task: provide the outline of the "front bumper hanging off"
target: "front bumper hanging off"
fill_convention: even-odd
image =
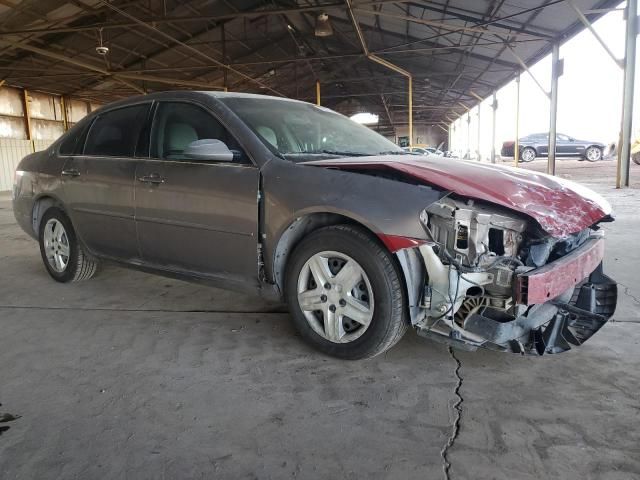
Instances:
[[[488,318],[472,318],[466,326],[469,331],[478,334],[482,332],[488,343],[483,346],[493,349],[515,353],[541,355],[545,353],[560,353],[581,345],[600,329],[614,314],[617,301],[617,284],[602,272],[602,264],[599,264],[586,280],[575,287],[573,294],[568,301],[553,300],[545,304],[535,306],[526,314],[510,322],[500,323]]]
[[[514,296],[518,304],[528,306],[525,312],[516,318],[499,315],[492,308],[482,308],[471,314],[464,322],[464,331],[476,338],[482,338],[483,342],[468,342],[452,332],[448,338],[425,329],[417,328],[420,335],[467,349],[481,347],[508,352],[537,355],[560,353],[582,344],[600,329],[614,314],[617,301],[617,284],[602,272],[602,261],[604,254],[604,238],[595,235],[571,253],[543,267],[520,274],[516,279]]]

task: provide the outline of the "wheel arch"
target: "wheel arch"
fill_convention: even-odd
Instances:
[[[273,254],[272,263],[272,280],[277,286],[280,291],[283,292],[284,286],[284,275],[291,253],[302,239],[311,233],[323,227],[334,225],[352,225],[357,226],[368,232],[375,240],[380,241],[378,236],[373,229],[362,222],[350,216],[340,213],[325,211],[312,211],[304,214],[295,218],[283,231],[279,237]]]
[[[388,251],[399,273],[407,300],[408,317],[414,324],[418,314],[417,307],[422,288],[421,281],[425,279],[426,270],[416,248],[405,248],[392,253],[379,234],[370,227],[357,219],[341,213],[319,211],[305,214],[292,221],[279,238],[272,261],[272,279],[281,295],[284,295],[285,272],[292,252],[302,239],[320,228],[333,225],[350,225],[359,227],[369,234],[383,248]]]
[[[53,207],[58,208],[64,212],[69,217],[66,209],[60,199],[53,195],[47,193],[41,195],[34,201],[31,218],[31,224],[35,235],[37,238],[41,221],[46,211]]]

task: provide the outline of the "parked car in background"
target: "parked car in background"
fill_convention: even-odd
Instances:
[[[582,160],[586,160],[594,162],[602,159],[605,146],[603,143],[590,140],[579,140],[564,134],[558,133],[556,136],[556,155],[560,157],[577,157]],[[548,157],[548,149],[549,133],[537,133],[523,137],[518,140],[519,148],[519,161],[526,162],[532,161],[537,157]],[[501,154],[504,157],[514,157],[515,141],[508,141],[503,143]]]
[[[349,359],[372,357],[392,347],[410,327],[425,337],[467,349],[486,348],[522,354],[558,353],[582,344],[607,322],[616,308],[617,284],[603,273],[604,239],[599,224],[612,220],[610,205],[600,195],[567,180],[509,167],[409,154],[372,130],[326,108],[295,100],[238,93],[175,91],[136,97],[111,104],[89,114],[47,149],[24,157],[17,168],[13,193],[14,214],[20,226],[39,242],[43,264],[54,281],[67,282],[90,279],[101,261],[109,261],[150,272],[247,292],[288,303],[293,321],[302,338],[326,354]]]
[[[403,150],[408,153],[424,155],[430,155],[443,156],[444,152],[434,147],[404,147]]]
[[[417,147],[402,147],[403,151],[409,154],[416,155],[425,155],[426,153],[423,148]]]

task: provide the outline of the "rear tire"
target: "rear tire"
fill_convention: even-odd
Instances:
[[[98,267],[98,261],[88,255],[78,241],[70,221],[66,215],[61,209],[53,207],[47,210],[41,219],[39,231],[39,241],[41,254],[45,267],[52,278],[57,281],[63,283],[80,281],[90,279],[95,273]]]
[[[536,152],[533,148],[529,147],[525,147],[522,151],[520,160],[525,163],[528,163],[532,161],[536,158]]]
[[[364,229],[346,224],[321,228],[302,239],[293,252],[287,267],[285,278],[285,292],[294,324],[305,341],[324,353],[338,358],[354,360],[372,357],[389,349],[402,338],[408,327],[406,301],[402,276],[390,253]],[[354,320],[360,315],[369,315],[368,319]],[[348,316],[349,311],[355,312],[353,317]],[[349,310],[355,304],[355,310]]]

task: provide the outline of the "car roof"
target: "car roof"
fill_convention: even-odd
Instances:
[[[289,98],[258,94],[234,92],[211,91],[195,90],[172,90],[170,91],[158,92],[142,95],[133,96],[106,104],[91,113],[92,116],[111,109],[130,105],[146,101],[169,99],[186,99],[207,96],[222,100],[227,98],[267,99],[285,102],[290,102],[311,105],[316,105],[311,103]],[[326,109],[326,107],[319,106],[318,108]]]

